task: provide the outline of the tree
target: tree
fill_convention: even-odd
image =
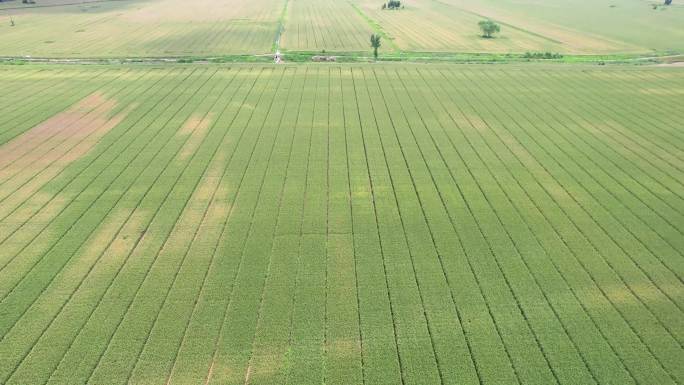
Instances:
[[[495,22],[491,20],[483,20],[478,23],[479,26],[483,34],[482,36],[486,38],[492,38],[494,33],[499,33],[501,28],[500,29],[500,25]]]
[[[394,10],[398,9],[403,8],[403,7],[400,0],[390,0],[385,4],[383,5],[383,9],[387,9]]]
[[[381,36],[377,34],[372,34],[370,38],[371,48],[372,46],[375,60],[377,60],[378,56],[378,49],[380,48],[381,44]]]

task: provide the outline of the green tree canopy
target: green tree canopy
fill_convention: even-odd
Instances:
[[[378,50],[381,45],[381,36],[378,34],[372,34],[370,38],[371,46],[373,49],[374,57],[377,61],[378,54]]]
[[[491,20],[483,20],[478,23],[478,24],[483,35],[482,36],[486,38],[492,38],[494,33],[499,33],[501,29],[499,24]]]

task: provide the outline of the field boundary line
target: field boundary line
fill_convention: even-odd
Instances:
[[[287,16],[289,5],[290,0],[285,0],[281,12],[277,21],[276,34],[271,49],[277,56],[280,52],[281,40],[283,35],[285,31],[285,27],[287,20]]]
[[[344,146],[346,163],[347,181],[347,188],[348,192],[347,196],[350,213],[350,218],[352,246],[352,253],[354,257],[354,270],[357,312],[357,328],[359,339],[362,382],[362,385],[366,385],[366,378],[364,356],[364,349],[361,316],[361,308],[359,294],[358,271],[358,262],[356,256],[356,250],[354,238],[354,228],[351,180],[351,170],[349,158],[349,151],[347,133],[346,109],[344,101],[343,80],[342,68],[338,68],[339,72],[340,97],[342,113],[342,121],[344,133]],[[398,346],[396,346],[396,336],[395,338],[395,351],[398,351]]]
[[[328,372],[328,363],[329,353],[328,348],[329,344],[328,327],[328,315],[329,311],[328,307],[329,289],[329,276],[330,232],[330,191],[330,105],[332,90],[331,74],[332,70],[328,67],[327,76],[326,123],[326,162],[325,166],[326,174],[326,198],[325,202],[326,208],[326,224],[325,267],[325,274],[324,313],[324,322],[323,359],[322,382],[327,384]]]

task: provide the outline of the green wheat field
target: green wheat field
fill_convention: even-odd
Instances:
[[[292,0],[216,1],[146,0],[82,2],[47,0],[25,5],[17,0],[0,2],[0,384],[263,385],[682,385],[684,376],[684,66],[617,64],[610,58],[663,56],[674,62],[684,49],[684,7],[676,0],[666,9],[644,0],[582,1],[407,0],[401,10],[386,11],[372,1]],[[505,64],[440,63],[437,59],[466,53],[511,60]],[[490,40],[478,35],[477,22],[485,16],[501,23],[502,31]],[[378,62],[373,62],[368,37],[374,32],[383,39]],[[301,63],[303,56],[341,54],[339,62]],[[521,60],[523,52],[553,52],[555,60]],[[211,55],[229,55],[234,62],[212,63]],[[272,53],[283,53],[284,63],[273,64]],[[422,61],[389,62],[400,55]]]
[[[277,384],[458,384],[462,383],[675,384],[684,381],[682,360],[684,247],[684,134],[677,105],[684,93],[682,72],[668,69],[566,69],[465,66],[239,66],[216,68],[28,68],[0,70],[0,81],[10,92],[3,96],[0,177],[0,381],[4,384],[222,383]]]

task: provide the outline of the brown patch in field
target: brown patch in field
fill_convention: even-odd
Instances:
[[[107,246],[106,256],[108,259],[119,257],[126,253],[134,244],[141,234],[143,228],[150,214],[141,209],[137,209],[129,218],[130,210],[120,210],[107,216],[106,222],[99,227],[97,234],[91,237],[89,241],[89,248],[101,249]],[[90,250],[87,248],[85,254]]]
[[[189,118],[186,121],[181,127],[178,132],[179,135],[188,135],[192,134],[196,127],[201,123],[203,119],[202,117],[197,115],[194,115]]]
[[[636,304],[641,301],[648,303],[655,303],[659,302],[667,304],[671,304],[669,300],[662,292],[668,293],[676,298],[680,298],[684,296],[684,290],[681,285],[665,284],[659,284],[657,288],[651,283],[645,283],[633,284],[628,287],[621,284],[614,284],[603,288],[606,297],[612,302],[617,305],[626,304]],[[590,302],[598,302],[597,306],[603,306],[601,301],[594,300]],[[639,298],[635,297],[635,292]]]
[[[369,197],[370,194],[368,190],[364,188],[360,188],[362,189],[358,189],[352,192],[352,198],[365,198]]]
[[[253,355],[245,375],[244,385],[249,385],[254,378],[256,383],[273,383],[273,379],[283,370],[284,366],[283,358],[285,355],[285,349],[264,349],[268,351]]]
[[[229,215],[233,205],[228,202],[232,190],[223,182],[218,186],[208,211],[207,216],[206,226],[218,226]]]
[[[207,177],[222,177],[226,171],[227,163],[229,158],[228,153],[223,147],[219,148],[217,152],[207,173]]]
[[[120,123],[131,108],[126,109],[115,116],[109,117],[116,105],[115,101],[107,99],[99,94],[94,94],[83,100],[68,110],[57,115],[8,143],[0,148],[0,180],[4,181],[0,194],[11,192],[18,186],[34,175],[34,170],[40,173],[41,177],[38,186],[44,184],[71,163],[88,153],[102,137],[106,133]],[[41,173],[48,169],[52,172]]]
[[[573,199],[572,198],[564,187],[554,182],[549,183],[543,183],[543,186],[546,192],[557,202],[565,202]]]
[[[225,219],[229,214],[231,210],[232,206],[223,201],[216,201],[213,205],[211,209],[211,215],[218,218]]]
[[[32,148],[43,141],[48,137],[63,130],[72,123],[85,116],[88,111],[105,101],[105,98],[99,93],[94,93],[82,100],[65,111],[61,112],[36,126],[18,137],[0,147],[0,168],[24,154],[27,150]]]
[[[580,122],[580,126],[585,130],[593,134],[602,134],[612,129],[609,126],[604,123],[598,122],[593,122],[589,123],[585,122]]]
[[[472,126],[471,121],[473,121],[469,119],[465,116],[459,113],[451,113],[453,114],[449,114],[451,119],[458,128],[460,130],[461,130],[467,127],[471,127]]]
[[[0,185],[0,196],[5,198],[0,208],[0,218],[5,218],[3,222],[13,224],[13,228],[17,228],[28,221],[35,229],[39,229],[57,216],[69,202],[64,195],[56,195],[52,192],[41,190],[45,184],[60,174],[69,163],[86,154],[106,132],[118,124],[125,115],[127,110],[109,119],[105,118],[114,106],[113,102],[102,99],[101,95],[89,97],[69,110],[69,114],[81,114],[94,104],[102,101],[102,106],[87,124],[82,125],[79,129],[72,128],[68,130],[77,130],[72,137],[78,138],[77,143],[72,145],[69,151],[56,147],[54,151],[44,153],[34,148],[27,153],[26,157],[31,163],[23,169],[19,170],[8,180]],[[25,143],[25,138],[18,138],[18,142]],[[30,137],[36,133],[27,133]],[[48,125],[41,125],[42,130]],[[63,135],[60,131],[57,135]],[[25,233],[24,229],[19,231]]]
[[[104,222],[99,225],[95,232],[91,235],[83,249],[78,253],[77,257],[79,260],[84,259],[90,259],[104,252],[111,241],[112,241],[123,222],[127,216],[127,214],[121,211],[116,213],[110,213],[107,217]]]
[[[86,275],[91,274],[96,275],[100,272],[100,268],[107,267],[102,264],[112,263],[112,259],[122,258],[125,254],[124,250],[118,247],[116,251],[110,246],[114,246],[117,233],[128,217],[128,212],[124,211],[118,211],[109,215],[97,228],[90,236],[84,246],[75,254],[71,257],[71,261],[63,271],[59,278],[55,280],[54,285],[55,290],[67,290],[76,282],[80,282]],[[93,265],[97,266],[94,270],[90,270]]]
[[[204,177],[200,182],[194,192],[192,199],[196,201],[203,202],[209,201],[213,195],[216,190],[218,183],[218,178],[212,177]]]
[[[90,280],[94,282],[105,279],[108,274],[123,263],[135,245],[139,237],[142,236],[142,230],[149,219],[150,213],[144,210],[137,209],[136,213],[128,217],[128,210],[121,210],[112,215],[112,220],[108,220],[107,225],[101,226],[96,235],[89,240],[94,252],[104,253],[98,263],[98,268],[92,271]],[[98,255],[92,255],[84,254],[86,258],[92,258]],[[103,244],[99,248],[95,246],[99,241]],[[102,248],[106,246],[106,250]]]
[[[338,339],[330,342],[328,350],[333,354],[339,357],[354,357],[358,356],[360,349],[360,342],[357,340],[342,339]]]
[[[55,196],[53,193],[45,191],[41,191],[34,195],[34,201],[24,206],[33,209],[43,208],[36,216],[40,221],[42,223],[47,222],[48,218],[52,218],[57,215],[60,209],[68,202],[66,197],[62,195]]]
[[[199,147],[208,131],[209,127],[211,126],[212,117],[209,113],[205,117],[191,116],[179,130],[178,134],[183,136],[192,135],[183,146],[180,153],[179,158],[182,161],[188,159],[192,154]]]
[[[527,149],[520,144],[516,138],[507,134],[500,134],[500,139],[510,150],[519,160],[522,164],[527,166],[529,168],[529,164],[537,164],[536,159],[531,155]]]
[[[41,232],[44,227],[61,211],[68,202],[62,195],[56,197],[52,194],[46,192],[42,192],[37,194],[30,200],[20,206],[17,210],[12,212],[9,208],[6,212],[2,204],[3,211],[1,218],[6,218],[1,221],[11,226],[12,231],[22,228],[18,232],[12,235],[12,240],[20,238],[28,238],[32,236],[37,232]],[[3,241],[5,237],[9,236],[10,232],[0,237],[0,241]]]

